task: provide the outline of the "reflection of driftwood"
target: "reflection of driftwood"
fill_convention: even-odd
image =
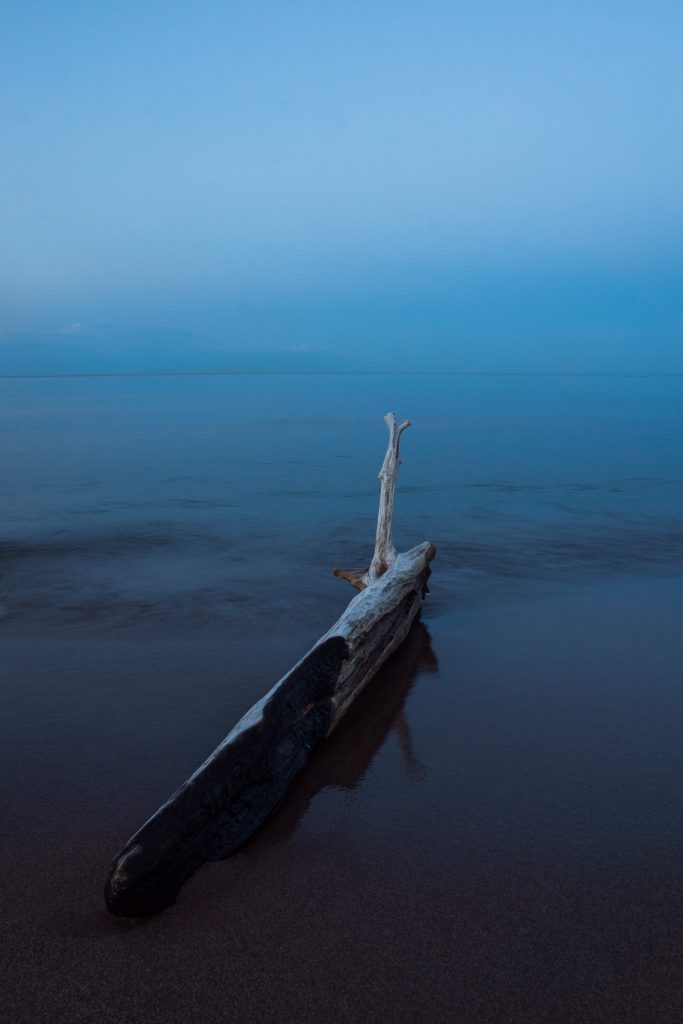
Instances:
[[[397,425],[392,413],[387,415],[389,446],[380,474],[381,494],[374,558],[367,572],[335,570],[360,590],[339,620],[292,670],[242,718],[213,754],[128,842],[113,863],[105,894],[107,906],[115,915],[130,916],[156,912],[172,902],[181,886],[204,860],[225,857],[250,836],[270,813],[308,757],[310,751],[330,733],[378,669],[406,637],[420,607],[435,550],[430,542],[397,556],[390,541],[400,433],[410,424]]]
[[[429,633],[424,623],[418,617],[400,648],[387,660],[332,734],[311,756],[304,771],[295,780],[266,829],[260,831],[257,842],[260,847],[280,842],[295,831],[317,794],[328,788],[352,790],[360,786],[375,758],[392,732],[396,735],[404,764],[410,776],[418,776],[423,770],[415,751],[404,705],[418,677],[438,672],[438,664]]]

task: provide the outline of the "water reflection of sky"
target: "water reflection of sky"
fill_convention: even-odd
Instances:
[[[4,381],[0,445],[6,480],[0,548],[4,628],[31,622],[167,629],[224,621],[240,631],[259,631],[265,613],[272,629],[286,630],[292,602],[320,623],[339,609],[339,586],[328,578],[333,564],[361,564],[371,548],[376,510],[377,474],[384,446],[383,412],[390,407],[413,418],[414,426],[404,437],[395,529],[400,547],[430,537],[439,548],[432,609],[528,592],[540,584],[618,573],[674,571],[683,559],[682,378],[390,377],[344,375]]]

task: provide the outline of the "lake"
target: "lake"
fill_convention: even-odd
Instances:
[[[4,1003],[9,1021],[187,1022],[430,1021],[513,1024],[678,1023],[683,992],[680,897],[683,875],[683,376],[265,375],[0,379],[2,717],[0,723]],[[268,823],[231,858],[205,865],[183,889],[175,905],[155,918],[126,922],[108,916],[102,898],[109,862],[125,841],[203,760],[236,722],[339,616],[354,592],[331,569],[370,562],[389,408],[414,424],[403,436],[394,525],[399,550],[430,539],[438,549],[421,621],[298,778]]]

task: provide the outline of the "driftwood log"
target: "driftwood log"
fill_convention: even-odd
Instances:
[[[381,492],[374,556],[368,570],[333,570],[359,590],[337,622],[271,690],[247,712],[208,759],[132,837],[114,859],[105,891],[106,906],[114,914],[127,917],[156,913],[173,902],[181,886],[203,862],[224,858],[245,841],[272,812],[294,777],[306,763],[310,752],[326,738],[389,655],[404,641],[418,613],[436,549],[427,541],[400,555],[394,551],[391,534],[400,437],[410,422],[397,424],[392,412],[385,417],[389,430],[389,446],[380,474]]]

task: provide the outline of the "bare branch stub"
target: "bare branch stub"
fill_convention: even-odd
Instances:
[[[395,489],[400,460],[399,456],[400,436],[411,424],[408,419],[398,424],[393,412],[388,412],[384,418],[389,431],[389,439],[386,454],[379,474],[380,486],[380,498],[374,552],[373,558],[367,571],[356,569],[334,569],[334,575],[347,581],[358,590],[362,590],[381,577],[395,562],[397,555],[392,539],[392,527]]]
[[[355,569],[347,569],[335,567],[333,570],[333,575],[338,578],[343,579],[350,583],[354,588],[360,591],[364,589],[366,585],[365,580],[367,574],[367,570],[361,568]]]

